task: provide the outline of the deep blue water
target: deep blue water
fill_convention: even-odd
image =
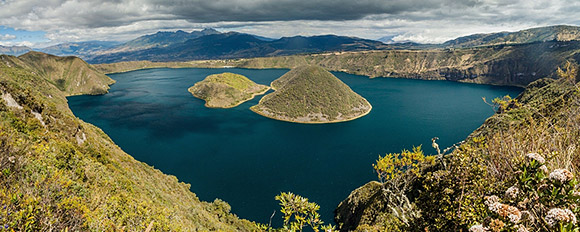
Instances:
[[[227,71],[242,74],[261,84],[267,84],[284,74],[288,70],[210,69],[150,69],[110,75],[117,82],[105,96],[77,96],[68,98],[70,107],[76,116],[101,128],[124,150],[137,159],[163,171],[177,176],[179,180],[191,184],[191,189],[201,200],[212,201],[217,197],[226,201],[232,206],[232,211],[242,218],[267,223],[272,212],[280,208],[274,197],[282,191],[291,191],[320,204],[322,219],[326,222],[333,222],[333,210],[352,190],[376,178],[371,165],[381,155],[411,148],[422,144],[426,154],[433,154],[430,139],[437,136],[441,147],[446,147],[463,139],[493,114],[493,110],[481,98],[491,99],[508,94],[513,97],[522,92],[520,88],[480,85],[451,82],[366,77],[337,72],[333,73],[372,104],[373,108],[369,115],[353,121],[333,124],[307,125],[277,121],[260,116],[250,111],[249,107],[258,103],[260,96],[233,109],[211,109],[204,107],[204,102],[192,96],[186,89],[208,75]],[[277,211],[275,219],[279,225],[282,215]]]

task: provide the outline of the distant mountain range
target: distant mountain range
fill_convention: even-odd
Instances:
[[[567,41],[580,40],[580,27],[561,25],[551,26],[528,29],[515,32],[505,32],[482,34],[476,34],[457,38],[443,43],[442,46],[445,47],[462,48],[480,46],[502,45],[511,44],[522,44],[538,42],[557,41]]]
[[[108,41],[87,41],[85,42],[77,42],[65,43],[52,46],[41,49],[39,51],[50,54],[60,56],[77,56],[83,58],[87,57],[104,50],[110,49],[116,46],[121,44],[120,42]]]
[[[285,55],[351,51],[382,50],[391,50],[408,49],[413,50],[459,48],[522,44],[552,41],[567,41],[580,40],[580,27],[559,25],[554,26],[534,28],[515,32],[504,32],[470,35],[447,41],[441,44],[421,44],[408,41],[396,42],[392,40],[394,36],[386,36],[377,41],[351,37],[333,35],[284,37],[279,39],[275,39],[249,34],[234,32],[220,32],[211,28],[198,31],[186,32],[181,30],[173,32],[158,32],[154,34],[145,35],[124,43],[101,41],[66,43],[35,50],[61,56],[77,56],[91,63],[111,63],[115,62],[144,60],[153,61],[184,61],[193,60],[268,57]],[[19,55],[34,49],[22,46],[14,47],[8,47],[0,46],[0,54]]]
[[[199,32],[186,33],[182,31],[158,33],[141,37],[108,50],[101,51],[90,57],[86,57],[90,63],[107,63],[123,61],[145,60],[156,61],[183,61],[190,60],[243,58],[286,55],[305,53],[316,53],[332,51],[355,51],[384,49],[388,47],[382,42],[351,37],[331,35],[304,37],[304,36],[285,37],[278,39],[272,39],[249,34],[234,32],[220,33],[210,28]]]
[[[24,46],[4,46],[0,45],[0,54],[3,54],[17,56],[28,52],[33,50],[32,49],[28,47]]]

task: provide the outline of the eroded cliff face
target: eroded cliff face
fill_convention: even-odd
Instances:
[[[446,80],[484,84],[524,86],[536,80],[546,77],[552,77],[555,70],[567,60],[580,60],[580,41],[550,41],[524,44],[498,45],[482,47],[453,49],[397,50],[364,51],[358,52],[338,52],[317,54],[221,60],[214,60],[183,62],[152,63],[146,61],[126,62],[111,64],[99,64],[94,67],[107,72],[119,72],[143,68],[162,67],[203,67],[218,68],[229,67],[252,68],[281,68],[290,69],[305,65],[318,65],[330,71],[340,71],[360,75],[375,77],[408,78],[430,80]]]
[[[485,84],[525,86],[535,80],[545,77],[552,77],[555,69],[569,59],[577,58],[580,50],[580,42],[575,41],[567,42],[547,42],[517,45],[502,45],[486,47],[459,49],[413,50],[398,50],[317,54],[298,56],[258,58],[229,61],[230,65],[248,68],[291,68],[299,65],[310,64],[318,65],[332,71],[341,71],[349,73],[374,77],[386,77],[434,80],[446,80]]]

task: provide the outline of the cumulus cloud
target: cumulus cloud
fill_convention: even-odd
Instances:
[[[0,41],[13,40],[17,38],[17,36],[9,34],[0,34]]]
[[[0,46],[22,46],[31,47],[35,45],[35,43],[28,41],[0,41]]]
[[[373,0],[214,0],[77,0],[0,0],[0,25],[27,30],[41,30],[47,32],[47,37],[54,41],[77,41],[90,39],[113,40],[127,40],[143,34],[150,33],[160,30],[173,30],[182,29],[187,31],[209,27],[235,30],[273,37],[297,35],[332,34],[355,36],[374,39],[386,36],[394,36],[395,40],[411,40],[419,42],[439,42],[467,34],[522,29],[532,27],[559,24],[580,25],[580,1],[574,0]]]

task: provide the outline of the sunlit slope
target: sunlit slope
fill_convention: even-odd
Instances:
[[[136,160],[124,152],[101,130],[76,118],[67,106],[65,96],[70,94],[59,90],[50,77],[62,77],[56,73],[68,68],[60,67],[75,63],[55,61],[35,63],[35,68],[25,60],[10,56],[0,56],[0,143],[0,201],[3,206],[0,210],[0,224],[16,231],[144,231],[149,227],[153,231],[249,231],[254,229],[253,223],[239,219],[229,212],[230,206],[219,199],[212,203],[202,202],[190,190],[190,185],[178,181],[176,177],[165,174],[154,168]],[[78,78],[98,78],[88,71]],[[95,86],[86,86],[73,92],[80,94],[82,90],[90,90]],[[98,88],[99,82],[85,82],[94,83]]]
[[[345,84],[329,72],[318,66],[301,66],[291,70],[280,78],[272,82],[271,87],[277,91],[263,97],[260,101],[258,105],[251,107],[253,111],[261,115],[279,120],[303,123],[325,123],[347,121],[361,117],[369,113],[372,107],[368,101],[353,91]]]
[[[222,73],[208,76],[204,79],[188,89],[188,91],[196,97],[206,101],[206,106],[212,108],[231,108],[239,105],[253,98],[257,95],[261,95],[271,88],[267,87],[269,86],[259,85],[242,75],[231,73]]]

